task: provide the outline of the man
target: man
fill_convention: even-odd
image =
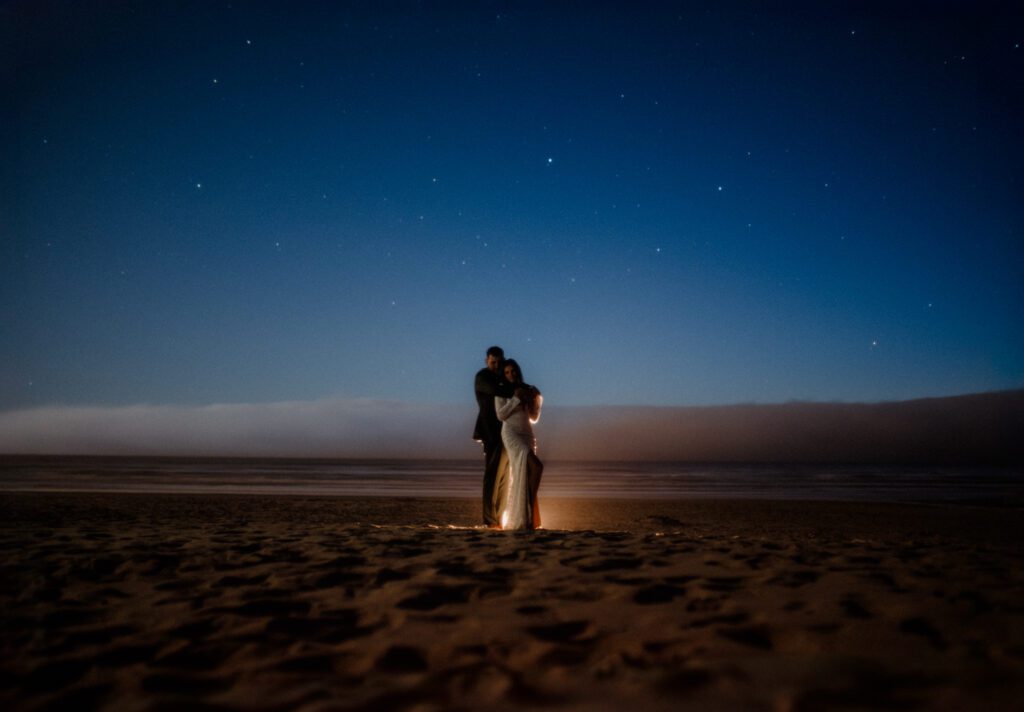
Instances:
[[[494,528],[500,528],[499,500],[502,492],[501,484],[503,472],[508,466],[503,467],[501,462],[506,461],[501,436],[501,423],[497,417],[495,409],[495,396],[508,397],[508,385],[500,375],[504,359],[503,348],[496,346],[491,346],[486,353],[485,367],[475,375],[475,394],[479,410],[472,439],[482,443],[485,457],[485,465],[483,487],[483,520],[485,525]]]

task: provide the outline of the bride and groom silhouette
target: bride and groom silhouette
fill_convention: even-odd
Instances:
[[[474,387],[479,410],[473,437],[483,445],[485,464],[483,488],[483,521],[486,526],[497,529],[514,530],[534,529],[541,526],[537,495],[544,466],[536,454],[536,443],[532,427],[539,419],[542,397],[538,389],[524,382],[519,364],[514,359],[505,360],[503,349],[493,345],[486,352],[485,367],[476,374]]]

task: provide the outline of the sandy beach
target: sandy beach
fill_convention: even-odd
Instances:
[[[53,493],[4,495],[0,500],[0,582],[2,586],[0,702],[5,709],[220,710],[698,709],[702,710],[1019,709],[1024,695],[1024,578],[1021,512],[1016,508],[729,500],[678,502],[542,499],[545,530],[531,533],[494,532],[475,527],[479,504],[472,500]]]

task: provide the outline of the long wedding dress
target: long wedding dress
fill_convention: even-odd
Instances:
[[[536,493],[542,468],[539,461],[534,458],[532,464],[530,455],[536,453],[536,444],[532,424],[539,420],[542,397],[538,394],[533,418],[527,411],[526,404],[516,397],[509,398],[495,397],[497,418],[503,422],[501,434],[509,465],[506,481],[506,489],[500,516],[502,529],[511,530],[536,528],[539,524],[539,514],[536,510]],[[531,483],[531,475],[535,481]]]

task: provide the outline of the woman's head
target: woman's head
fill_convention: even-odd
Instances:
[[[506,381],[515,384],[522,383],[523,379],[521,370],[517,362],[513,359],[507,359],[503,365],[503,375]]]

